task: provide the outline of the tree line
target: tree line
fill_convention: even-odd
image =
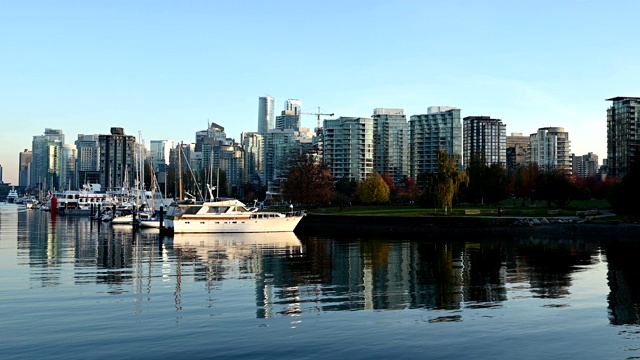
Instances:
[[[529,201],[544,201],[548,207],[565,208],[574,200],[607,199],[618,213],[639,214],[640,188],[640,161],[636,161],[630,172],[623,179],[602,179],[599,175],[586,178],[574,176],[557,169],[532,163],[520,166],[511,172],[499,164],[486,165],[481,155],[473,158],[464,171],[459,170],[457,155],[450,156],[446,151],[440,150],[437,155],[437,172],[419,174],[415,180],[410,177],[394,180],[387,173],[379,174],[374,171],[361,183],[351,179],[333,179],[327,164],[318,161],[313,153],[300,154],[290,159],[288,173],[281,185],[281,195],[285,200],[306,208],[330,205],[342,207],[351,204],[405,204],[414,203],[424,207],[449,210],[455,205],[467,204],[477,206],[497,206],[506,199],[512,199],[515,205],[524,205]]]

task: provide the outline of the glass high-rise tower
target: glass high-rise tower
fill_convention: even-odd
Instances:
[[[409,129],[404,109],[375,108],[373,116],[374,156],[374,169],[380,174],[388,173],[394,182],[398,183],[405,177],[409,175]]]
[[[259,97],[258,129],[258,133],[263,136],[267,134],[270,129],[273,129],[275,119],[274,116],[274,97],[268,96]]]
[[[461,110],[456,108],[438,106],[428,108],[427,114],[413,115],[410,118],[409,125],[410,137],[409,141],[410,155],[410,177],[417,178],[420,173],[436,173],[438,168],[437,159],[437,154],[439,150],[445,150],[449,155],[452,158],[455,153],[458,157],[457,167],[461,170],[462,140]]]
[[[628,173],[637,154],[640,147],[640,97],[615,97],[606,100],[613,102],[611,106],[607,111],[607,150],[608,172],[610,176],[621,178]]]

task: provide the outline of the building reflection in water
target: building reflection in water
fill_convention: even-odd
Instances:
[[[179,285],[183,277],[193,273],[194,281],[205,282],[208,293],[219,287],[224,280],[231,280],[249,273],[256,283],[256,293],[255,298],[258,318],[272,317],[277,313],[292,315],[300,312],[299,303],[299,284],[295,275],[295,262],[305,252],[300,241],[294,233],[267,233],[263,234],[176,234],[170,238],[165,238],[168,247],[175,255],[178,260],[176,267],[176,305],[180,298]]]
[[[304,238],[309,273],[302,274],[303,278],[313,282],[301,288],[302,302],[314,304],[303,311],[317,311],[375,309],[384,310],[414,308],[453,310],[465,307],[496,307],[508,299],[507,284],[513,283],[520,287],[523,296],[549,298],[559,298],[568,294],[571,283],[571,274],[590,263],[599,250],[597,243],[551,239],[479,239],[475,242],[431,242],[392,240],[340,240],[316,238]]]
[[[640,248],[640,244],[635,241],[623,242],[613,241],[606,242],[603,246],[603,251],[606,255],[608,266],[607,278],[610,291],[608,296],[609,318],[612,325],[635,325],[640,324],[640,276],[638,276],[638,266],[636,262]]]
[[[130,226],[116,227],[82,218],[58,217],[54,223],[49,215],[32,210],[17,212],[16,246],[19,266],[29,266],[32,286],[59,286],[70,271],[75,285],[95,284],[107,286],[107,293],[116,294],[133,291],[137,302],[149,301],[154,286],[172,285],[176,310],[181,310],[183,279],[203,283],[210,303],[216,296],[210,295],[226,281],[252,281],[257,318],[327,311],[426,309],[433,310],[456,310],[464,308],[491,308],[503,306],[506,300],[524,297],[561,300],[569,295],[575,274],[603,259],[607,262],[609,289],[608,302],[610,322],[615,325],[640,324],[640,282],[634,260],[640,246],[634,242],[612,241],[591,241],[573,238],[507,237],[474,237],[472,241],[342,238],[298,236],[292,233],[261,234],[195,235],[176,235],[161,242],[156,232],[133,231]],[[2,232],[12,219],[3,214]],[[452,317],[433,321],[459,321]]]

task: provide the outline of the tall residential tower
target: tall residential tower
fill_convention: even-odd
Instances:
[[[409,127],[403,109],[376,108],[373,112],[374,164],[374,169],[380,174],[388,173],[394,182],[398,183],[405,177],[409,175]]]
[[[416,115],[412,115],[409,122],[410,176],[415,179],[420,173],[436,173],[438,168],[437,161],[437,154],[439,150],[445,150],[452,159],[454,154],[458,156],[458,168],[461,168],[462,144],[462,129],[460,113],[460,109],[457,108],[437,106],[428,108],[427,114]]]
[[[529,162],[536,163],[541,167],[547,170],[558,169],[568,174],[572,174],[572,159],[570,149],[570,145],[569,134],[561,127],[545,127],[530,135],[529,152],[528,151]]]
[[[269,130],[273,128],[275,119],[274,116],[274,98],[268,95],[263,97],[259,97],[258,124],[258,133],[262,135],[266,135]]]
[[[615,177],[621,178],[629,172],[637,155],[639,155],[640,141],[640,97],[615,97],[606,100],[613,102],[611,106],[607,111],[607,147],[608,175]]]
[[[337,119],[330,119],[324,120],[323,130],[323,160],[328,166],[332,175],[336,180],[345,179],[354,180],[360,182],[365,180],[368,174],[373,171],[373,122],[372,118],[355,117],[341,117]]]
[[[499,119],[492,119],[488,116],[468,116],[463,119],[464,129],[463,127],[464,141],[463,146],[465,167],[470,165],[472,159],[480,159],[484,165],[489,166],[493,164],[497,164],[506,165],[506,125]]]

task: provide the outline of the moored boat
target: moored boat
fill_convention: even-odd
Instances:
[[[12,188],[9,192],[6,198],[6,202],[9,203],[16,203],[17,199],[18,201],[19,196],[16,190]]]
[[[242,202],[235,200],[212,201],[200,203],[190,202],[176,202],[169,206],[165,220],[165,229],[177,233],[257,233],[280,232],[292,232],[305,215],[304,211],[290,212],[259,212],[248,209]]]
[[[111,195],[101,191],[100,184],[84,184],[81,190],[69,190],[62,192],[53,193],[53,197],[57,198],[57,206],[55,210],[60,214],[69,215],[76,215],[91,216],[93,210],[112,204],[115,201]],[[51,203],[47,204],[51,209]]]

